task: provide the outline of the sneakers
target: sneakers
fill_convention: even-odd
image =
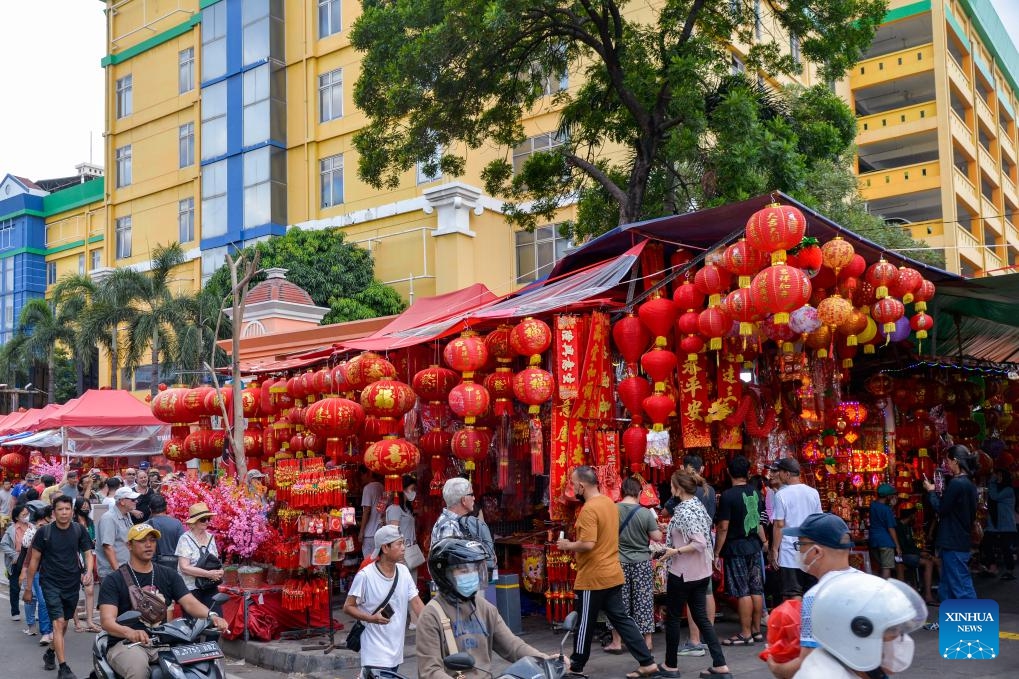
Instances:
[[[30,636],[34,636],[38,633],[30,627],[26,627],[26,628],[22,630],[23,634]]]
[[[706,655],[706,648],[704,644],[700,644],[694,645],[689,642],[686,642],[683,647],[678,651],[678,655],[686,657],[701,657]]]
[[[922,626],[923,629],[929,631],[939,631],[939,622],[933,622],[931,623],[927,623]]]
[[[45,670],[50,671],[56,669],[55,655],[55,651],[51,648],[46,651],[43,656],[44,668]]]
[[[20,614],[13,614],[11,618],[12,621],[20,621],[21,617]]]
[[[52,634],[44,634],[40,639],[38,644],[42,646],[50,644],[52,641]]]
[[[77,679],[76,675],[73,672],[65,663],[60,668],[57,675],[57,679]]]

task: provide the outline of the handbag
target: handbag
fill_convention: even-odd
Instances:
[[[652,564],[653,574],[653,579],[652,592],[654,596],[657,596],[666,594],[668,581],[670,559],[662,558],[654,559]]]
[[[426,560],[421,548],[417,543],[405,547],[404,562],[407,568],[411,570],[415,569],[422,565]]]
[[[127,564],[120,566],[119,570],[127,586],[132,608],[140,613],[142,622],[149,626],[158,625],[166,621],[168,606],[159,595],[143,588],[128,574],[128,568]],[[155,571],[153,571],[153,583],[154,581]]]
[[[194,538],[189,535],[189,539],[198,547],[200,554],[199,559],[195,562],[194,567],[206,570],[217,570],[223,568],[223,563],[218,557],[209,550],[208,545],[204,546],[200,546]],[[195,587],[199,590],[208,590],[218,588],[219,582],[210,578],[202,577],[195,577]]]
[[[346,638],[345,645],[348,650],[359,652],[361,648],[361,637],[365,629],[365,623],[361,620],[356,620],[352,626]],[[393,583],[387,595],[371,614],[374,615],[384,608],[389,602],[395,591],[399,577],[399,571],[397,568],[394,578]]]

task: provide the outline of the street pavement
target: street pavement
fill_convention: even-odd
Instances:
[[[979,679],[997,677],[1019,678],[1019,583],[977,579],[976,583],[980,597],[996,599],[1000,604],[1001,654],[996,660],[952,661],[942,659],[938,651],[938,631],[915,631],[916,651],[912,667],[899,676]],[[0,679],[14,678],[25,679],[46,678],[55,679],[56,673],[44,671],[42,661],[43,648],[38,643],[38,638],[23,635],[24,621],[10,621],[7,585],[0,584]],[[767,679],[771,676],[758,654],[763,647],[759,644],[751,647],[725,648],[726,658],[735,677]],[[616,655],[605,654],[596,644],[586,670],[592,679],[620,678],[637,667],[630,654]],[[85,679],[91,669],[91,645],[94,635],[70,631],[67,642],[68,663],[80,679]],[[532,646],[547,652],[557,651],[563,633],[551,631],[543,619],[524,618],[524,637]],[[228,658],[228,679],[300,679],[308,676],[270,671]],[[679,667],[685,677],[695,677],[710,664],[710,657],[680,658]],[[407,632],[407,658],[400,668],[400,674],[410,678],[417,677],[417,662],[414,656],[414,632]],[[313,675],[307,679],[356,679],[357,669],[345,669]],[[738,630],[737,624],[728,618],[717,622],[718,635],[724,639]],[[663,660],[664,632],[654,634],[654,650],[657,661]],[[500,661],[495,668],[497,672],[509,664]],[[351,654],[344,650],[335,650],[335,654]],[[936,609],[932,609],[931,620],[936,619]],[[346,617],[337,611],[337,619]],[[341,641],[345,632],[338,632]]]

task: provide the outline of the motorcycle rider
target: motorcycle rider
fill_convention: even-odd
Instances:
[[[459,652],[469,653],[475,659],[475,668],[463,676],[467,679],[480,679],[491,673],[493,652],[511,663],[528,656],[548,657],[512,633],[501,617],[496,607],[482,596],[477,596],[482,583],[488,583],[487,551],[480,542],[446,537],[430,547],[428,561],[429,571],[439,593],[424,608],[419,617],[416,640],[419,679],[445,679],[456,675],[444,668],[443,657]],[[448,625],[456,647],[450,649],[443,623]]]
[[[185,613],[195,618],[211,617],[216,629],[222,632],[228,629],[227,621],[212,612],[189,592],[181,576],[176,571],[153,562],[157,541],[161,536],[158,530],[145,522],[129,528],[127,539],[129,561],[103,579],[98,599],[101,626],[109,635],[107,660],[112,669],[124,679],[148,679],[151,675],[151,664],[158,661],[157,648],[148,646],[149,636],[140,620],[131,628],[115,621],[118,616],[133,609],[130,593],[124,575],[124,569],[136,586],[158,594],[169,607],[175,602],[180,604]]]

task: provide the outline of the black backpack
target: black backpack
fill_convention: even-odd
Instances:
[[[496,562],[493,537],[487,524],[479,519],[479,517],[470,515],[466,515],[458,518],[457,522],[460,529],[466,539],[477,541],[483,545],[488,555],[487,564],[491,575],[496,567]]]

